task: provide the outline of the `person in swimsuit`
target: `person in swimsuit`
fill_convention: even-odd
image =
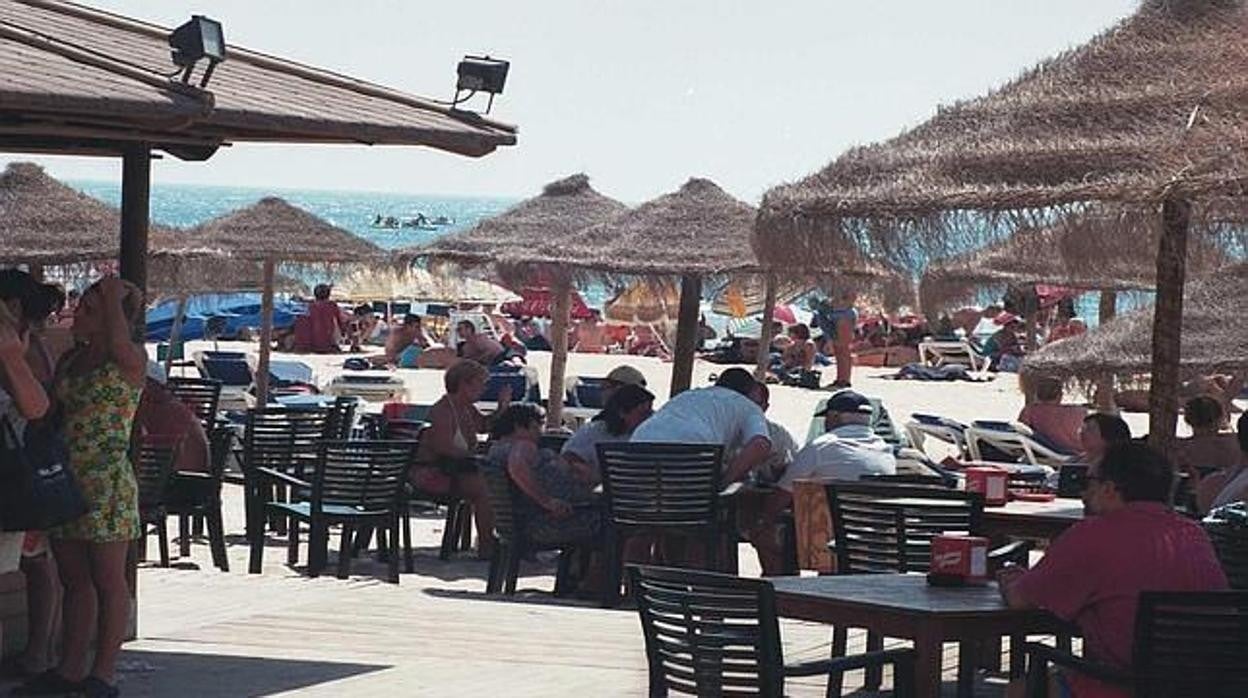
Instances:
[[[858,316],[855,306],[858,294],[851,289],[841,288],[835,290],[816,306],[816,323],[822,331],[825,343],[832,342],[836,364],[836,379],[831,387],[838,388],[847,388],[851,386],[853,360],[852,347]]]
[[[475,325],[469,320],[461,320],[456,327],[456,332],[461,341],[456,351],[460,358],[473,361],[488,367],[503,363],[509,358],[509,354],[501,343],[486,335],[479,333]]]
[[[63,410],[65,436],[70,465],[91,511],[51,532],[53,547],[65,589],[63,649],[60,666],[31,681],[49,692],[58,687],[91,697],[119,695],[113,684],[116,662],[129,620],[130,598],[124,567],[129,544],[140,535],[137,484],[128,453],[130,435],[146,373],[147,354],[136,341],[145,311],[142,291],[117,277],[106,277],[85,291],[74,315],[73,333],[80,346],[63,357],[57,370],[56,393]],[[95,640],[94,660],[89,661],[93,636]]]

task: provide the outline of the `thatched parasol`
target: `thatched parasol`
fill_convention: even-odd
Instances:
[[[1151,406],[1152,430],[1161,445],[1173,438],[1182,293],[1189,229],[1218,228],[1225,220],[1242,220],[1242,186],[1248,179],[1248,113],[1241,108],[1248,89],[1247,13],[1241,0],[1146,0],[1135,15],[1083,46],[1049,60],[999,90],[939,111],[931,120],[888,142],[852,149],[817,174],[767,193],[760,211],[758,250],[768,264],[817,267],[837,258],[841,249],[861,246],[906,260],[959,252],[1007,234],[1021,223],[1050,224],[1067,213],[1084,211],[1089,202],[1110,202],[1125,226],[1160,216],[1164,223],[1158,249],[1155,360]]]
[[[354,301],[388,300],[402,298],[423,301],[451,301],[476,302],[496,305],[515,298],[516,294],[502,287],[485,281],[433,272],[423,269],[396,270],[390,269],[360,269],[334,281],[334,295],[345,300]]]
[[[256,380],[257,400],[262,405],[267,403],[269,358],[271,350],[273,302],[276,263],[284,263],[310,267],[323,267],[350,264],[384,263],[388,258],[382,249],[359,237],[276,197],[267,197],[252,205],[200,224],[186,233],[182,247],[183,264],[195,264],[202,254],[208,253],[244,262],[261,262],[263,283],[261,341]]]
[[[1248,373],[1248,324],[1241,321],[1243,300],[1248,297],[1248,264],[1239,264],[1216,274],[1193,282],[1186,288],[1181,330],[1182,341],[1179,365],[1183,377],[1195,377],[1217,373]],[[1149,370],[1152,360],[1153,317],[1150,311],[1146,309],[1129,313],[1082,335],[1058,341],[1027,357],[1022,364],[1024,374],[1050,377],[1087,384],[1109,377],[1129,377]]]
[[[572,283],[579,272],[578,268],[559,259],[535,254],[535,250],[545,241],[563,241],[585,228],[619,215],[627,210],[624,205],[593,190],[586,175],[576,174],[546,185],[541,193],[467,230],[442,237],[427,245],[401,250],[396,254],[397,259],[410,264],[422,259],[434,267],[444,264],[484,270],[514,287],[523,287],[540,280],[550,287],[556,302],[551,327],[552,358],[548,425],[559,426],[562,415]]]
[[[677,316],[680,303],[680,290],[676,285],[670,282],[649,283],[645,282],[635,282],[606,303],[604,310],[604,317],[610,321],[629,324],[645,324],[666,323]]]

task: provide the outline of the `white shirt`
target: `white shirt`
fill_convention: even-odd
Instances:
[[[671,399],[634,431],[631,441],[724,445],[726,454],[735,453],[756,437],[770,440],[768,423],[760,407],[744,396],[728,388],[712,386],[686,391]]]
[[[769,429],[769,436],[772,446],[771,453],[768,458],[759,468],[767,479],[773,479],[778,474],[784,471],[793,461],[799,449],[795,440],[785,427],[769,419],[767,421]]]
[[[599,468],[598,455],[596,449],[597,444],[604,443],[627,442],[629,438],[628,434],[620,435],[614,435],[609,432],[605,421],[591,421],[578,429],[568,440],[562,448],[561,453],[574,456],[588,464],[592,465],[596,472]]]
[[[777,484],[786,491],[791,492],[795,481],[801,479],[829,478],[839,480],[857,481],[864,474],[896,474],[896,462],[892,447],[865,425],[841,425],[818,437],[802,448]]]
[[[1215,508],[1238,501],[1240,501],[1248,497],[1248,468],[1243,468],[1236,476],[1228,482],[1223,487],[1212,503],[1210,508]]]

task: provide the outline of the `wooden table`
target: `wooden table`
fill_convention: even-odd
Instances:
[[[1010,610],[1006,607],[995,584],[954,588],[930,587],[923,575],[841,575],[835,576],[773,578],[780,616],[840,626],[869,629],[884,636],[913,640],[916,652],[916,694],[922,698],[933,698],[940,695],[942,664],[942,644],[946,641],[991,641],[1007,635],[1056,633],[1064,627],[1060,621],[1046,612]],[[974,658],[959,656],[959,697],[972,695]]]
[[[1013,537],[1020,538],[1051,540],[1084,518],[1084,509],[1081,499],[1059,498],[1049,502],[1012,501],[1004,506],[984,508],[981,533],[995,540]]]

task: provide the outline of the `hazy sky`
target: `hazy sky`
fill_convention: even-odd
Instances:
[[[1083,42],[1135,9],[1136,0],[480,0],[465,3],[408,0],[82,0],[92,5],[173,27],[198,11],[223,22],[228,43],[304,61],[426,96],[450,98],[456,63],[464,53],[487,53],[513,61],[506,92],[496,100],[493,117],[520,125],[519,144],[481,159],[469,159],[420,148],[341,146],[235,145],[205,163],[182,163],[168,158],[154,165],[155,181],[430,193],[529,195],[547,181],[576,171],[587,171],[600,191],[633,203],[675,188],[690,176],[707,176],[741,198],[755,202],[768,187],[812,172],[851,145],[886,138],[930,115],[938,104],[980,94],[1051,54]],[[68,178],[119,179],[118,160],[40,157],[54,175]]]

